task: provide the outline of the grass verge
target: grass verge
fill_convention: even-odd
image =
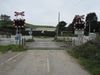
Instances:
[[[78,59],[80,64],[84,66],[84,68],[85,68],[93,75],[100,75],[100,45],[98,45],[90,41],[90,42],[84,44],[80,46],[75,47],[72,49],[68,51],[71,55]]]
[[[18,51],[24,51],[28,50],[21,45],[8,45],[6,46],[0,46],[0,53],[5,53],[9,51],[15,52]]]

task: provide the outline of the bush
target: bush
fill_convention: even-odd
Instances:
[[[77,46],[75,47],[71,50],[69,52],[71,55],[79,59],[80,61],[79,60],[80,64],[84,65],[86,69],[90,71],[93,75],[100,75],[100,52],[99,47],[100,49],[99,45],[98,45],[92,41],[90,41],[80,46]]]
[[[80,57],[92,59],[94,58],[95,60],[98,56],[99,58],[100,53],[99,55],[100,52],[99,47],[94,44],[91,43],[91,42],[87,42],[89,43],[86,43],[80,46],[75,47],[72,49],[74,53],[75,52],[77,55],[75,56]]]

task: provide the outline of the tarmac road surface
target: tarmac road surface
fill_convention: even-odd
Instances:
[[[69,56],[65,50],[49,50],[50,49],[46,50],[29,50],[26,52],[21,53],[16,56],[17,57],[12,59],[5,65],[0,65],[0,75],[90,75],[87,71],[82,68],[76,61],[75,59],[74,59],[70,56]],[[44,47],[48,48],[49,47],[52,48],[52,47],[52,46],[49,46],[48,45],[48,44],[46,46],[46,42],[47,43],[51,44],[56,48],[59,48],[59,45],[56,43],[51,41],[51,39],[41,39],[39,40],[38,38],[37,42],[34,43],[40,43],[40,41],[42,41],[41,43],[42,47],[41,45],[40,47],[46,48]],[[45,44],[42,45],[42,42],[44,43],[45,41]],[[36,44],[36,46],[39,46],[39,45],[40,44]],[[48,41],[50,42],[47,42]],[[32,47],[32,44],[31,45]]]

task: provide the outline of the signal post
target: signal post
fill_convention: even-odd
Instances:
[[[75,28],[74,34],[77,35],[78,35],[77,40],[75,40],[75,45],[81,45],[82,44],[84,40],[83,41],[84,34],[84,30],[86,26],[85,27],[85,23],[83,19],[84,19],[84,15],[81,16],[77,15],[76,16],[75,20],[76,18],[76,22],[74,24],[74,30]]]
[[[24,28],[25,23],[25,19],[23,19],[24,13],[25,12],[14,12],[15,14],[16,19],[13,20],[14,24],[15,29],[16,27],[16,35],[15,36],[16,44],[19,44],[20,46],[22,39],[21,29]],[[20,17],[20,18],[19,19],[19,17]],[[22,44],[23,44],[23,43],[22,42]]]

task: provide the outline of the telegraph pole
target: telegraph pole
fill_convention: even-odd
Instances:
[[[58,28],[59,30],[58,25],[60,21],[60,12],[58,12],[58,23],[56,29],[56,38],[57,40],[58,32]]]
[[[60,21],[60,12],[58,12],[58,24]]]

